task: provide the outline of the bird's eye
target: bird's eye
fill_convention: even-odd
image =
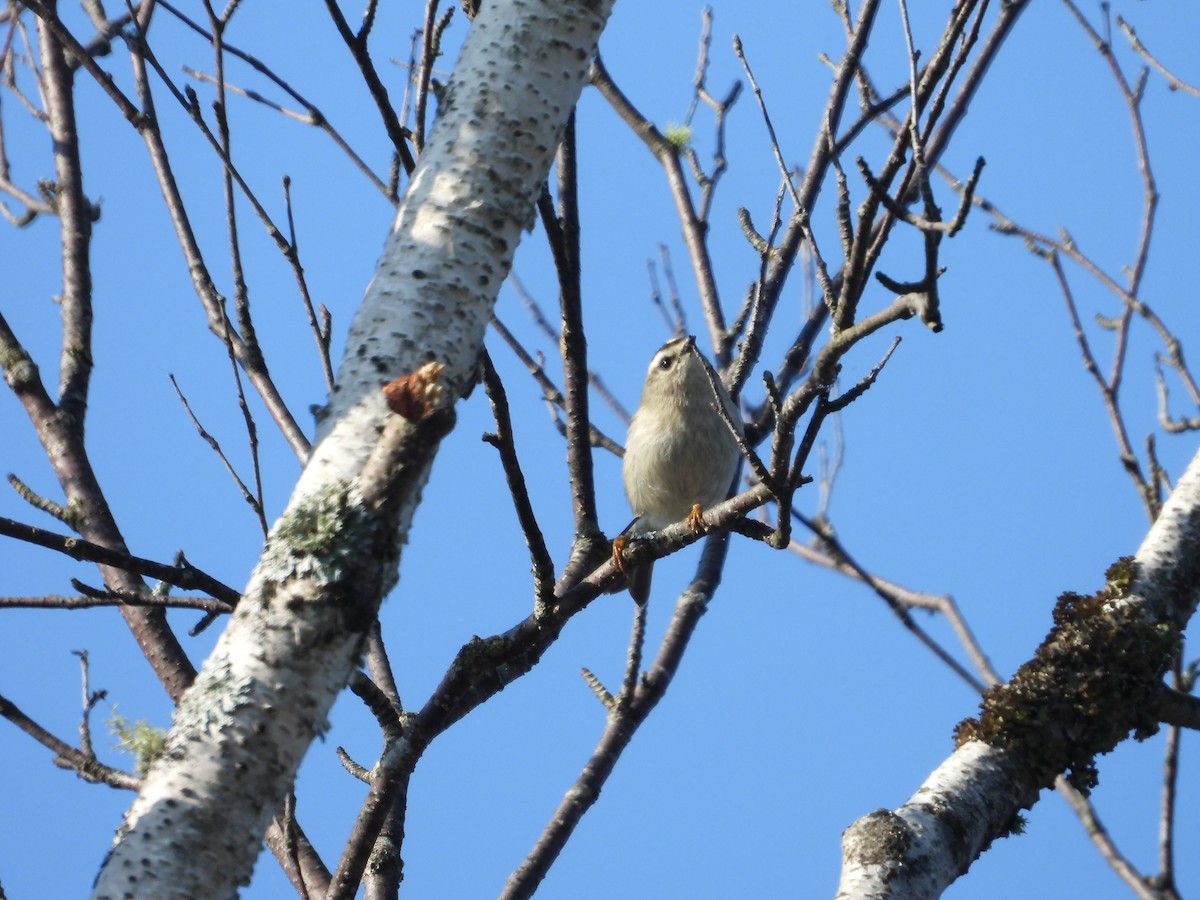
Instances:
[[[672,366],[674,359],[669,356],[665,356],[659,360],[659,367],[664,370],[668,369]]]

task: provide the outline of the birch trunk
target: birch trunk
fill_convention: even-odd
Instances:
[[[473,25],[436,121],[354,322],[318,444],[267,544],[226,631],[177,709],[165,753],[148,774],[96,882],[95,898],[232,897],[249,878],[270,818],[294,780],[299,763],[351,672],[384,593],[395,583],[399,557],[437,446],[453,421],[453,405],[473,379],[487,321],[552,160],[565,121],[575,105],[612,3],[540,0],[487,0]],[[395,378],[416,372],[430,362],[444,366],[439,375],[425,368],[414,403],[401,414],[391,411],[380,389]]]

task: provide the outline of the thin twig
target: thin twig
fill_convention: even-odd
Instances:
[[[243,498],[255,513],[265,536],[268,531],[261,502],[241,479],[223,451],[218,440],[205,429],[199,420],[173,374],[168,376],[184,408],[201,438],[210,446],[238,488]]]
[[[0,517],[0,534],[57,551],[78,560],[96,563],[133,574],[155,578],[184,589],[200,590],[229,605],[235,605],[240,598],[239,592],[193,566],[185,560],[178,566],[167,565],[116,551],[80,538],[55,533]]]
[[[988,685],[1000,682],[986,657],[972,637],[963,644],[984,680],[978,679],[956,660],[922,628],[911,618],[906,608],[911,596],[893,589],[891,585],[878,579],[855,561],[829,529],[820,527],[793,508],[791,513],[793,517],[811,531],[825,545],[837,568],[846,568],[867,585],[880,597],[907,629],[939,659],[975,691],[982,694]]]
[[[368,47],[368,42],[373,22],[375,3],[369,3],[361,28],[357,34],[351,30],[336,0],[326,0],[326,8],[339,34],[350,51],[376,104],[382,124],[406,173],[411,173],[416,163],[408,147],[406,134],[389,98],[388,92],[371,59]]]
[[[554,420],[561,433],[566,436],[566,427],[557,416],[557,412],[565,408],[565,399],[562,393],[546,373],[543,365],[534,360],[509,329],[497,318],[493,317],[490,323],[492,327],[510,347],[518,358],[525,366],[543,392],[543,398],[554,414]],[[623,449],[620,444],[591,425],[589,429],[589,439],[593,446],[600,447],[609,451],[618,457],[623,456]]]
[[[1171,90],[1182,90],[1195,96],[1200,96],[1200,88],[1183,81],[1166,68],[1146,47],[1137,35],[1132,25],[1118,15],[1116,20],[1119,28],[1124,32],[1133,50],[1143,57],[1152,67],[1165,77]]]
[[[483,381],[496,423],[496,434],[484,436],[499,452],[515,510],[531,556],[534,579],[535,611],[539,615],[544,615],[552,598],[554,579],[554,566],[532,507],[515,448],[506,392],[486,350],[480,356]]]
[[[321,306],[321,317],[319,321],[309,290],[303,267],[300,262],[298,239],[295,225],[294,212],[291,191],[291,177],[285,176],[282,182],[288,228],[288,245],[290,249],[287,258],[296,278],[303,306],[312,332],[317,345],[318,355],[327,389],[331,394],[335,385],[335,380],[330,351],[332,338],[331,329],[331,319],[325,307]]]
[[[134,775],[103,764],[95,756],[74,747],[55,736],[26,715],[22,710],[4,696],[0,695],[0,715],[55,754],[54,764],[75,771],[83,780],[125,790],[137,791],[140,787],[140,779]]]
[[[679,663],[718,584],[727,548],[726,535],[714,535],[706,543],[695,578],[677,601],[674,613],[650,669],[640,681],[637,677],[645,625],[645,607],[639,607],[635,612],[629,652],[620,695],[608,708],[605,728],[597,745],[572,787],[565,793],[558,807],[527,857],[508,880],[501,895],[502,900],[520,900],[531,897],[585,814],[599,798],[601,790],[630,741],[668,689],[676,673]]]
[[[1102,856],[1138,900],[1170,900],[1170,896],[1151,888],[1129,859],[1121,853],[1087,797],[1079,791],[1062,775],[1055,780],[1055,788],[1072,808],[1083,825],[1088,836]]]
[[[697,285],[700,303],[705,314],[712,345],[718,350],[717,365],[724,367],[728,361],[719,353],[725,346],[726,326],[707,246],[708,223],[700,218],[684,173],[679,147],[663,135],[661,131],[642,115],[618,87],[598,54],[593,60],[589,80],[644,142],[662,165],[683,231]]]

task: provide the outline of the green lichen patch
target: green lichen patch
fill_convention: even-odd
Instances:
[[[692,129],[687,125],[683,125],[671,122],[667,124],[663,130],[663,134],[666,139],[678,149],[683,150],[691,145],[693,137]]]
[[[954,731],[957,745],[973,738],[1018,754],[1032,768],[1039,786],[1049,786],[1062,771],[1075,787],[1086,793],[1099,782],[1094,759],[1112,749],[1131,732],[1139,741],[1157,732],[1154,697],[1179,645],[1180,636],[1173,626],[1148,621],[1138,605],[1112,603],[1126,592],[1137,574],[1134,560],[1125,557],[1108,570],[1106,587],[1094,595],[1062,594],[1053,612],[1053,627],[1030,661],[1021,666],[1009,682],[986,691],[978,718],[964,720]]]
[[[111,734],[117,738],[116,749],[132,754],[135,758],[135,770],[139,776],[145,776],[153,763],[165,751],[167,731],[153,726],[141,719],[131,724],[127,719],[119,714],[114,706],[112,713],[106,724]]]
[[[335,584],[347,580],[356,569],[356,563],[377,551],[375,517],[368,514],[351,485],[340,481],[305,497],[280,520],[272,531],[264,551],[264,562],[277,573],[276,580],[294,576],[308,579],[319,585]]]

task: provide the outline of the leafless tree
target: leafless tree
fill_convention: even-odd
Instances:
[[[135,773],[102,762],[92,747],[89,716],[99,697],[83,655],[85,717],[77,747],[1,696],[0,713],[86,780],[138,792],[97,882],[95,897],[230,896],[247,883],[264,833],[273,856],[301,897],[397,896],[401,879],[407,793],[415,766],[437,737],[535,667],[575,617],[624,585],[596,499],[594,453],[621,453],[591,411],[607,362],[588,358],[574,108],[582,90],[596,91],[660,165],[681,229],[716,376],[739,398],[745,414],[744,483],[727,501],[704,511],[704,534],[682,522],[635,542],[625,552],[631,564],[705,542],[692,579],[656,648],[646,646],[646,608],[638,607],[620,685],[584,671],[606,714],[604,733],[503,895],[527,897],[535,891],[675,675],[721,579],[731,533],[863,581],[954,676],[984,694],[980,714],[957,728],[958,748],[899,811],[876,811],[854,823],[845,838],[841,896],[936,896],[1054,783],[1137,897],[1177,897],[1172,847],[1179,728],[1196,726],[1181,637],[1200,592],[1200,462],[1170,482],[1151,439],[1140,452],[1123,411],[1120,390],[1134,330],[1147,326],[1160,343],[1163,432],[1191,434],[1200,418],[1170,412],[1168,383],[1200,407],[1199,392],[1166,315],[1143,296],[1158,199],[1139,109],[1147,77],[1194,90],[1118,23],[1158,75],[1129,79],[1109,39],[1075,11],[1081,27],[1109,63],[1128,109],[1146,198],[1136,262],[1120,275],[1089,256],[1068,235],[1052,238],[1000,212],[1000,198],[983,199],[982,158],[965,174],[942,165],[960,124],[1029,3],[960,0],[921,47],[899,1],[908,73],[896,83],[876,85],[869,50],[882,3],[833,3],[846,46],[833,60],[810,152],[800,167],[787,164],[756,58],[734,39],[744,79],[722,95],[708,85],[713,20],[706,10],[685,121],[666,127],[641,112],[596,50],[612,4],[464,0],[471,26],[449,77],[436,69],[453,11],[428,0],[404,68],[386,68],[375,0],[357,23],[325,4],[387,140],[391,167],[378,172],[335,116],[229,34],[245,10],[131,3],[115,16],[94,1],[61,11],[55,0],[13,0],[3,14],[4,108],[0,109],[0,191],[15,229],[55,222],[61,263],[59,385],[49,387],[42,372],[53,361],[0,316],[0,366],[58,482],[53,491],[10,476],[12,488],[59,529],[0,519],[6,537],[97,565],[103,587],[74,582],[72,593],[0,599],[4,606],[117,608],[177,710],[171,730],[124,729],[122,739],[141,753]],[[885,377],[895,343],[859,371],[846,364],[883,329],[914,319],[938,333],[943,327],[939,277],[970,216],[1045,258],[1060,289],[1119,450],[1151,525],[1140,551],[1109,571],[1095,596],[1064,595],[1038,653],[1005,683],[990,663],[952,598],[911,591],[858,563],[823,511],[801,515],[795,498],[813,486],[829,494],[836,462],[810,475],[839,415]],[[133,167],[151,172],[211,335],[227,357],[246,436],[249,471],[211,434],[179,383],[181,406],[230,474],[266,541],[244,589],[180,556],[158,562],[133,553],[117,513],[128,488],[103,484],[85,440],[95,358],[95,234],[104,227],[99,201],[89,193],[81,119],[120,121],[145,147]],[[420,709],[404,707],[378,618],[380,604],[396,584],[411,526],[442,439],[454,428],[458,401],[479,386],[487,394],[497,450],[532,569],[528,615],[468,642]],[[280,216],[265,195],[230,108],[235,101],[318,128],[360,180],[395,210],[384,251],[339,352],[329,312],[312,297],[286,177]],[[291,791],[302,759],[347,685],[377,720],[383,751],[369,765],[341,750],[344,767],[368,787],[338,860],[324,860],[307,837]],[[1108,838],[1086,796],[1095,783],[1095,758],[1130,736],[1169,726],[1159,872],[1145,875]],[[757,259],[740,304],[723,298],[710,244],[715,196],[731,161],[725,156],[730,111],[742,100],[744,82],[767,133],[779,190],[765,202],[753,197],[739,211],[741,234]],[[282,385],[246,246],[263,235],[293,277],[329,398],[310,433]],[[509,396],[540,391],[562,436],[574,536],[564,564],[556,566],[530,499]],[[520,237],[536,223],[544,234],[558,287],[559,325],[528,300],[533,319],[559,347],[553,365],[529,350],[512,325],[494,316]],[[277,519],[266,501],[257,411],[262,409],[303,469]],[[1082,325],[1070,265],[1118,298],[1106,366]],[[223,222],[207,231],[206,199],[179,177],[180,132],[198,138],[219,172]],[[53,173],[39,180],[12,171],[7,148],[16,135],[41,128],[49,138]],[[197,632],[228,615],[217,645],[197,668],[167,609],[204,610]],[[532,384],[503,381],[483,343],[488,327],[532,375]],[[207,72],[167,62],[180,32],[212,59]],[[945,647],[912,614],[933,608],[949,620],[959,646]],[[656,297],[671,330],[683,331],[684,309],[669,263],[667,298]],[[880,262],[895,235],[915,241],[904,272],[885,272]],[[786,284],[812,292],[803,312],[783,311]],[[216,271],[214,248],[222,231],[229,275]],[[711,127],[712,159],[699,153],[699,131]]]

